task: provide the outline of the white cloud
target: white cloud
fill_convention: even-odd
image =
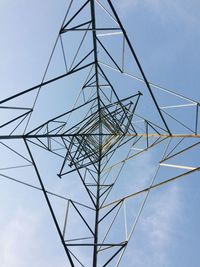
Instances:
[[[170,252],[170,248],[173,243],[173,238],[172,234],[175,230],[177,226],[177,220],[181,213],[181,196],[179,188],[175,185],[172,185],[171,187],[156,193],[150,200],[151,202],[146,207],[146,213],[147,213],[139,223],[141,224],[139,235],[140,245],[135,244],[131,243],[134,248],[129,249],[128,257],[132,262],[132,264],[138,267],[145,267],[170,266],[169,257]],[[132,254],[129,252],[132,250]]]
[[[36,212],[19,207],[13,212],[13,216],[11,216],[9,221],[6,222],[6,224],[1,224],[0,252],[0,267],[44,267],[51,267],[58,266],[62,267],[66,266],[67,260],[66,256],[58,238],[52,223],[45,216],[41,216],[40,211]]]
[[[163,191],[157,195],[153,202],[150,206],[151,214],[146,217],[143,221],[143,223],[144,231],[148,232],[148,234],[150,238],[152,246],[154,246],[158,248],[163,251],[163,247],[164,247],[169,244],[170,240],[169,239],[169,233],[173,227],[177,212],[179,211],[180,206],[179,195],[179,191],[178,187],[174,185],[174,186],[170,188],[171,189],[166,188],[166,191]]]
[[[27,212],[21,209],[18,209],[13,216],[9,222],[5,225],[1,225],[2,232],[0,242],[0,249],[1,267],[16,267],[18,266],[25,267],[24,262],[28,262],[33,260],[31,251],[33,244],[29,241],[33,240],[34,235],[37,224],[37,220],[34,216]]]

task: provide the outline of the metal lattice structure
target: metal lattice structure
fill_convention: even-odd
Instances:
[[[20,163],[15,164],[9,169],[23,169],[29,165],[39,182],[38,186],[20,180],[16,177],[1,173],[2,177],[42,191],[68,259],[66,266],[119,266],[123,255],[134,232],[151,191],[200,170],[196,162],[192,162],[192,154],[193,149],[199,149],[199,103],[193,100],[149,82],[138,59],[131,43],[111,0],[86,0],[80,1],[71,0],[48,63],[42,82],[39,84],[0,101],[0,110],[6,112],[6,121],[2,122],[0,127],[1,131],[0,139],[1,146],[19,159]],[[34,116],[40,96],[45,88],[51,87],[58,88],[57,81],[63,81],[67,90],[71,90],[71,84],[66,80],[71,77],[77,77],[82,85],[75,103],[70,110],[60,101],[64,111],[54,116],[50,115],[43,123],[38,123]],[[124,194],[120,187],[123,182],[122,175],[127,162],[141,156],[157,146],[160,150],[165,147],[164,152],[158,162],[158,168],[152,178],[137,190]],[[65,195],[61,195],[51,191],[46,187],[37,154],[36,148],[38,152],[44,150],[46,157],[55,156],[59,161],[60,167],[53,170],[56,178],[65,184]],[[63,72],[59,75],[48,78],[49,70],[57,48],[64,63]],[[80,199],[72,199],[69,195],[70,186],[67,187],[67,180],[80,178],[76,186]],[[57,216],[56,212],[53,207],[53,202],[55,198],[61,199],[65,204],[65,217]],[[131,202],[136,198],[142,196],[137,207]],[[192,163],[188,165],[188,156]],[[87,261],[81,257],[87,255]],[[130,210],[135,208],[135,214]],[[189,116],[182,116],[188,112]],[[13,142],[20,145],[16,147]]]

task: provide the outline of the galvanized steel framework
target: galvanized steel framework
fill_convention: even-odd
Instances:
[[[26,160],[34,169],[40,184],[38,187],[1,173],[2,177],[42,191],[56,227],[58,233],[69,262],[66,266],[119,266],[129,241],[133,234],[149,195],[150,191],[200,170],[198,166],[190,166],[171,163],[170,160],[189,152],[200,145],[199,122],[199,103],[193,100],[149,82],[146,77],[132,45],[111,0],[102,1],[98,0],[77,1],[71,0],[48,63],[42,82],[35,86],[10,97],[0,101],[0,109],[19,112],[0,126],[5,131],[0,135],[1,144],[13,153]],[[71,75],[76,75],[84,70],[88,70],[88,74],[79,94],[82,102],[76,102],[71,110],[50,119],[32,130],[27,130],[30,125],[32,115],[41,90],[46,86]],[[150,149],[166,142],[167,146],[159,165],[156,174],[147,186],[130,194],[109,201],[110,196],[127,161],[141,155]],[[88,205],[81,199],[75,201],[64,196],[48,191],[45,186],[32,150],[32,144],[60,157],[62,162],[60,170],[56,170],[58,177],[62,179],[67,175],[74,173],[79,176],[82,185],[89,199]],[[134,82],[136,81],[143,86],[143,91],[137,91],[133,88],[132,94],[121,98],[112,83],[112,77],[111,72],[128,77]],[[66,72],[46,81],[46,75],[56,48],[60,44]],[[78,215],[79,221],[86,227],[82,237],[68,238],[67,232],[68,224],[73,216],[69,214],[71,209]],[[125,203],[139,195],[144,196],[137,214],[130,227]],[[62,227],[54,211],[49,196],[66,200],[66,213]],[[192,126],[174,117],[166,111],[186,108],[194,109],[193,122]],[[72,32],[81,37],[78,48],[70,65],[68,61],[69,54],[74,50],[74,46],[66,51],[64,39]],[[136,112],[145,93],[150,100],[153,112],[152,121]],[[33,91],[37,91],[32,107],[25,107],[13,106],[12,101]],[[180,104],[171,104],[161,107],[155,96],[157,91],[185,102]],[[109,236],[119,215],[123,217],[124,227],[120,230],[125,232],[124,237],[117,241],[114,235]],[[28,158],[7,144],[10,139],[23,141],[28,152]],[[161,167],[179,170],[167,179],[157,182],[155,181]],[[112,41],[113,36],[120,36],[122,43],[121,50],[113,56],[109,44],[106,40],[110,39],[115,50],[115,45]],[[77,249],[90,247],[90,256],[87,263],[83,261]],[[126,60],[132,61],[139,74],[132,73],[126,71]],[[126,153],[120,160],[116,154],[125,148]],[[183,131],[177,133],[175,128],[176,124],[180,126]],[[188,139],[190,143],[182,147],[181,144]],[[72,123],[68,121],[76,114]],[[153,116],[157,116],[156,123]],[[87,216],[90,211],[90,218]]]

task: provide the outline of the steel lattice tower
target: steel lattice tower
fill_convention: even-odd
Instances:
[[[68,259],[66,266],[119,266],[129,241],[133,234],[151,190],[156,189],[190,174],[199,171],[199,166],[188,165],[184,155],[199,147],[199,103],[193,100],[149,82],[144,72],[139,60],[111,0],[84,0],[78,1],[70,0],[68,8],[53,49],[42,82],[39,84],[0,101],[0,108],[9,112],[10,118],[1,124],[0,142],[2,146],[25,161],[34,171],[39,182],[39,186],[32,185],[21,181],[16,177],[0,174],[5,178],[15,181],[42,191],[64,249]],[[56,82],[63,80],[68,90],[72,90],[70,82],[65,82],[71,76],[81,80],[82,84],[78,97],[74,105],[70,110],[66,106],[64,112],[54,116],[49,115],[48,119],[41,123],[34,122],[34,112],[43,89],[50,85],[57,87]],[[165,146],[164,152],[159,160],[155,175],[142,187],[126,195],[121,195],[120,189],[115,189],[127,161],[132,160],[146,153],[152,148]],[[60,168],[55,170],[56,179],[67,184],[67,179],[78,177],[80,181],[73,190],[80,190],[80,198],[75,200],[68,196],[68,186],[65,195],[56,194],[46,188],[35,151],[35,147],[58,158],[60,163]],[[56,49],[60,50],[62,59],[64,63],[64,71],[60,75],[47,78],[49,71],[49,67],[54,56]],[[64,219],[57,215],[53,207],[51,197],[61,199],[65,204],[65,214]],[[128,215],[132,206],[132,199],[143,196],[135,215]],[[193,109],[193,116],[188,119],[183,116],[179,118],[178,110],[187,108]],[[13,141],[19,142],[24,149],[12,146]],[[78,231],[69,225],[74,225],[74,217],[76,226],[81,229],[81,237]],[[27,97],[31,94],[32,103],[27,107]],[[78,43],[77,48],[69,42],[73,38]],[[85,252],[88,258],[86,263],[82,256]],[[167,174],[160,180],[156,178],[160,175]],[[24,168],[24,164],[19,164],[16,168]],[[168,174],[167,169],[173,170]]]

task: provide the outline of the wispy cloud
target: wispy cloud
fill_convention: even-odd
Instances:
[[[57,235],[55,239],[55,232],[50,221],[46,217],[41,216],[40,212],[36,212],[27,210],[22,207],[18,207],[13,213],[9,220],[5,224],[1,224],[0,252],[0,267],[44,267],[42,266],[50,267],[59,266],[63,267],[67,265],[67,260],[66,256],[62,250],[62,246],[58,245],[59,238],[58,240]],[[50,231],[49,230],[49,225],[51,226]]]
[[[169,245],[170,241],[169,233],[173,230],[173,226],[176,218],[179,213],[180,205],[180,195],[179,190],[177,186],[173,185],[170,189],[166,188],[166,191],[162,190],[159,194],[157,194],[154,200],[150,205],[151,212],[143,221],[143,230],[148,233],[150,240],[151,245],[156,248],[162,252],[165,246]]]
[[[33,258],[32,254],[30,253],[33,244],[29,241],[31,240],[34,241],[34,236],[35,230],[37,226],[37,219],[32,215],[28,212],[24,212],[22,209],[18,209],[10,220],[6,225],[0,225],[4,228],[1,235],[0,244],[0,250],[1,266],[4,267],[19,267],[17,266],[25,267],[23,262],[32,262]]]
[[[172,233],[175,231],[177,225],[176,224],[177,220],[181,213],[181,208],[180,189],[176,185],[172,185],[171,187],[156,193],[151,199],[150,203],[146,206],[146,210],[145,214],[143,218],[140,222],[142,227],[139,227],[139,246],[132,242],[132,246],[129,250],[128,256],[131,262],[130,266],[134,265],[138,267],[149,267],[170,266],[169,257],[170,252],[170,248],[173,243]],[[132,250],[132,256],[130,251]]]

